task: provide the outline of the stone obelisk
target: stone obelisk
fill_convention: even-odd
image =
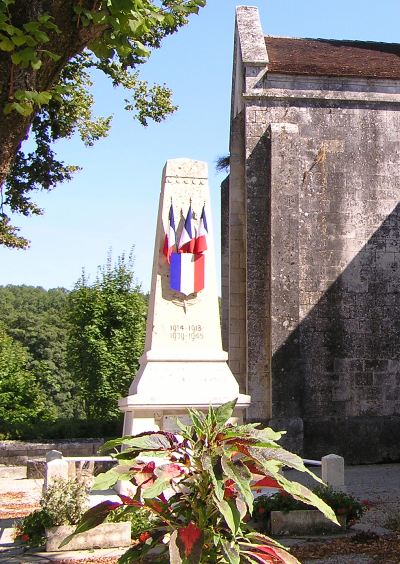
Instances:
[[[236,416],[241,418],[243,411],[250,403],[250,397],[239,393],[239,386],[227,364],[227,353],[222,350],[221,334],[216,281],[214,248],[208,182],[207,163],[185,159],[168,160],[163,171],[156,235],[149,308],[146,332],[145,352],[140,360],[140,368],[129,390],[129,395],[119,401],[119,408],[125,413],[124,426],[124,436],[150,430],[171,430],[177,417],[185,417],[188,407],[206,410],[210,404],[218,405],[238,397]],[[207,219],[207,248],[204,252],[204,287],[199,291],[188,295],[172,290],[170,286],[171,267],[163,251],[165,237],[169,227],[169,212],[172,204],[174,211],[177,243],[182,231],[189,205],[193,211],[193,224],[198,225],[203,205]]]

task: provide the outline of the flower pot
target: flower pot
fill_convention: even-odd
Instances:
[[[342,515],[337,515],[340,526],[327,519],[320,511],[314,510],[294,510],[289,512],[277,511],[271,511],[270,521],[271,535],[283,536],[286,535],[310,535],[342,533],[346,528],[346,516]]]
[[[104,523],[72,538],[69,543],[61,548],[59,547],[62,541],[75,530],[76,526],[65,525],[46,529],[46,552],[58,551],[85,550],[97,548],[114,548],[130,546],[131,542],[131,522],[120,522],[118,523]]]

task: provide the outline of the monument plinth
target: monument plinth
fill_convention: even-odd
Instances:
[[[159,429],[170,430],[174,417],[185,415],[188,407],[203,409],[238,398],[236,416],[241,417],[244,408],[249,406],[251,397],[239,393],[239,386],[227,364],[228,354],[222,350],[221,333],[216,282],[214,248],[209,197],[207,163],[186,159],[169,160],[164,167],[158,215],[150,299],[146,333],[145,351],[140,360],[140,368],[129,390],[129,395],[119,401],[119,407],[125,414],[124,435]]]

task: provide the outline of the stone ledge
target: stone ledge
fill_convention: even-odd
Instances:
[[[131,526],[130,522],[122,522],[120,523],[104,523],[90,530],[80,534],[75,537],[61,549],[59,546],[64,539],[74,531],[76,527],[66,525],[57,527],[53,527],[46,530],[47,541],[46,544],[46,552],[82,550],[101,548],[114,548],[131,546]]]
[[[26,465],[28,459],[37,459],[44,458],[49,450],[58,450],[65,456],[90,456],[95,455],[100,447],[105,441],[100,438],[98,439],[92,438],[90,439],[82,439],[38,441],[0,441],[0,465],[19,466]]]
[[[325,534],[338,534],[343,532],[346,528],[346,516],[337,516],[340,526],[327,519],[319,510],[295,510],[290,512],[276,511],[271,511],[271,534],[279,536],[290,535]]]

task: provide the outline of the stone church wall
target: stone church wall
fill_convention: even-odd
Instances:
[[[399,205],[400,105],[372,101],[360,94],[357,101],[311,100],[291,100],[267,98],[248,100],[244,110],[246,134],[245,243],[246,248],[247,362],[248,391],[253,399],[250,416],[252,420],[271,419],[275,427],[290,429],[290,445],[309,457],[317,458],[329,451],[344,455],[347,461],[393,460],[400,457],[400,447],[396,438],[400,432],[400,212]]]

